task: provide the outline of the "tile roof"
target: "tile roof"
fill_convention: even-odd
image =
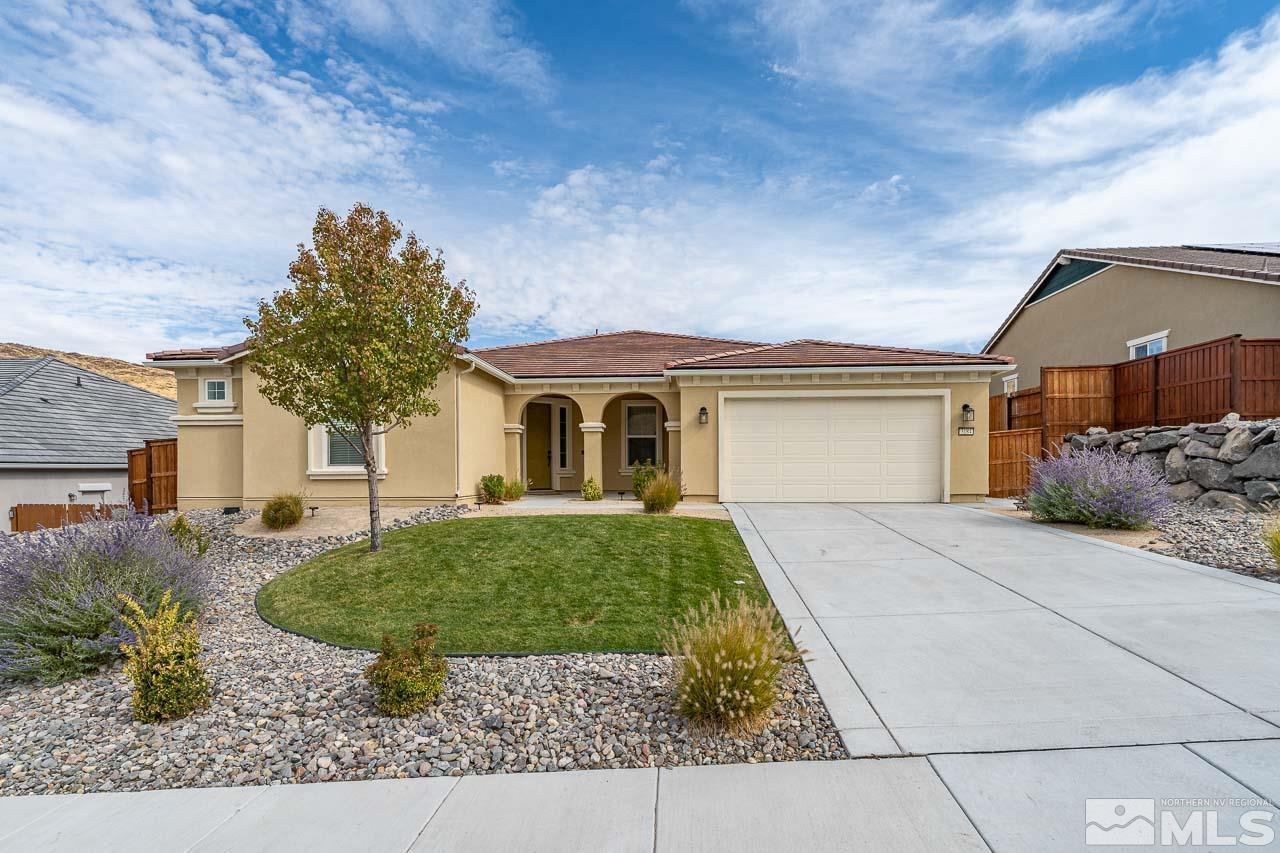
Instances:
[[[675,360],[712,354],[759,345],[755,342],[633,330],[472,350],[477,357],[517,378],[557,378],[607,376],[661,376],[666,365]]]
[[[177,412],[174,401],[51,357],[38,359],[0,359],[0,467],[39,467],[51,465],[114,465],[125,469],[128,449],[142,446],[144,440],[176,436],[176,426],[168,419]]]
[[[803,339],[676,361],[668,364],[668,369],[770,368],[843,367],[961,365],[971,364],[976,366],[1009,364],[1013,361],[1008,357],[844,343],[809,339]]]
[[[232,345],[166,350],[147,353],[146,360],[155,362],[192,360],[222,360],[245,351],[247,347],[247,342],[243,341]]]
[[[1224,245],[1216,246],[1179,245],[1165,246],[1072,249],[1065,250],[1060,254],[1095,260],[1123,263],[1135,263],[1170,269],[1256,279],[1263,281],[1280,282],[1280,249],[1272,244],[1241,244],[1237,246]]]

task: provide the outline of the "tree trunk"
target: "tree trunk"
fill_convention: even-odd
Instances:
[[[382,537],[378,489],[377,462],[374,445],[373,425],[366,423],[361,426],[364,460],[368,483],[370,526],[370,552],[380,551],[382,544]]]

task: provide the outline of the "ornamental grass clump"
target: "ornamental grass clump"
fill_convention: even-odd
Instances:
[[[178,512],[170,522],[168,528],[170,535],[174,538],[178,545],[196,557],[202,557],[209,549],[212,541],[210,536],[202,527],[192,524],[184,514]]]
[[[1095,528],[1141,529],[1150,526],[1155,518],[1172,504],[1167,481],[1161,473],[1141,459],[1109,449],[1075,452],[1068,450],[1041,460],[1033,461],[1026,505],[1035,518],[1042,521],[1079,523]]]
[[[204,560],[177,542],[164,523],[142,514],[117,512],[110,517],[97,517],[78,525],[16,537],[0,536],[0,679],[54,683],[89,674],[118,657],[120,644],[130,638],[122,617],[121,593],[153,613],[165,592],[186,611],[198,612],[203,605],[209,580]]]
[[[123,607],[122,621],[135,637],[132,643],[123,643],[120,648],[126,659],[124,670],[134,686],[131,702],[134,719],[139,722],[151,723],[184,717],[209,704],[209,684],[200,660],[201,645],[193,614],[171,599],[170,592],[166,590],[151,615],[126,594],[118,597]]]
[[[648,482],[639,495],[646,513],[671,513],[683,495],[683,488],[678,474],[672,474],[665,471],[658,471]]]
[[[442,692],[448,669],[447,661],[435,650],[438,629],[436,625],[420,623],[415,626],[413,641],[406,646],[399,646],[390,635],[383,635],[380,656],[365,669],[365,677],[375,689],[377,709],[383,714],[396,717],[408,716],[425,710]]]
[[[1263,533],[1263,541],[1276,563],[1278,568],[1280,568],[1280,523],[1277,523]]]
[[[641,499],[648,485],[659,474],[659,469],[648,459],[634,464],[632,471],[632,493],[637,499]]]
[[[715,592],[710,599],[676,620],[663,639],[664,650],[673,658],[676,708],[697,727],[743,735],[758,732],[767,722],[777,698],[779,677],[785,664],[800,659],[801,652],[792,646],[772,607],[741,596],[725,604]]]
[[[279,493],[272,497],[262,508],[261,519],[264,525],[273,530],[283,530],[297,525],[302,519],[304,511],[305,496],[300,493]]]
[[[525,494],[528,487],[524,480],[517,478],[506,478],[504,482],[504,488],[502,498],[505,501],[519,501]]]

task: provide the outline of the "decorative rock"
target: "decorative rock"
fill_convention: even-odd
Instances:
[[[1209,491],[1226,491],[1243,493],[1243,486],[1233,475],[1232,467],[1222,462],[1213,459],[1201,458],[1192,458],[1188,463],[1188,476]]]
[[[1187,481],[1188,477],[1187,468],[1187,458],[1184,451],[1180,448],[1175,446],[1169,450],[1164,462],[1166,479],[1171,484],[1177,484]]]
[[[1195,501],[1195,505],[1200,508],[1231,510],[1241,512],[1256,512],[1261,511],[1258,507],[1239,495],[1221,491],[1208,491]]]
[[[1245,482],[1245,493],[1248,499],[1256,503],[1262,503],[1280,500],[1280,483],[1263,480]]]
[[[1095,426],[1096,427],[1091,427],[1086,430],[1085,435],[1089,436],[1102,435],[1107,435],[1109,431],[1105,427]]]
[[[1191,501],[1199,497],[1205,493],[1205,489],[1195,482],[1190,480],[1186,480],[1170,487],[1169,492],[1171,498],[1176,501],[1182,502]]]
[[[1226,435],[1222,444],[1218,451],[1217,458],[1221,461],[1229,463],[1243,462],[1253,451],[1252,434],[1246,427],[1238,427]]]
[[[1147,452],[1162,451],[1177,446],[1180,437],[1174,432],[1158,432],[1148,435],[1140,441],[1137,448],[1137,452]]]
[[[1257,479],[1280,480],[1280,444],[1270,444],[1257,448],[1248,459],[1235,465],[1232,470],[1234,476],[1243,479]]]
[[[1231,427],[1222,422],[1218,424],[1213,424],[1201,427],[1202,432],[1212,435],[1225,435]]]
[[[1197,438],[1193,438],[1184,448],[1185,454],[1189,457],[1198,457],[1210,459],[1218,459],[1218,450],[1207,443],[1202,441]]]
[[[1121,444],[1118,449],[1122,452],[1129,454],[1132,454],[1136,452],[1139,444],[1137,441],[1128,441]]]
[[[1201,431],[1199,431],[1190,436],[1193,440],[1201,442],[1211,447],[1216,448],[1221,447],[1225,440],[1225,434],[1213,434]]]
[[[1251,444],[1256,448],[1261,445],[1273,440],[1277,433],[1276,427],[1270,426],[1257,432],[1251,440]]]

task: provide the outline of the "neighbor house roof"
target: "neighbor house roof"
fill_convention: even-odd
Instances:
[[[1160,246],[1063,249],[1058,252],[999,326],[982,351],[988,352],[1025,306],[1031,303],[1041,288],[1064,262],[1077,259],[1091,263],[1089,272],[1096,273],[1113,264],[1118,264],[1192,273],[1219,277],[1280,284],[1280,243],[1244,243],[1240,244],[1193,244]]]
[[[475,356],[515,378],[549,378],[627,376],[661,376],[667,364],[676,360],[760,345],[755,342],[633,330],[623,331],[472,350]]]
[[[845,343],[810,339],[802,339],[782,343],[765,345],[717,354],[684,359],[669,363],[667,367],[672,370],[709,369],[790,368],[899,366],[966,365],[1001,365],[1013,363],[1008,357]]]
[[[152,352],[145,354],[148,362],[198,361],[222,361],[233,357],[246,351],[248,347],[247,340],[229,345],[167,350]]]
[[[127,449],[142,447],[145,440],[173,437],[177,430],[169,418],[177,412],[175,401],[50,357],[35,359],[0,359],[0,467],[32,468],[51,467],[127,467]]]

